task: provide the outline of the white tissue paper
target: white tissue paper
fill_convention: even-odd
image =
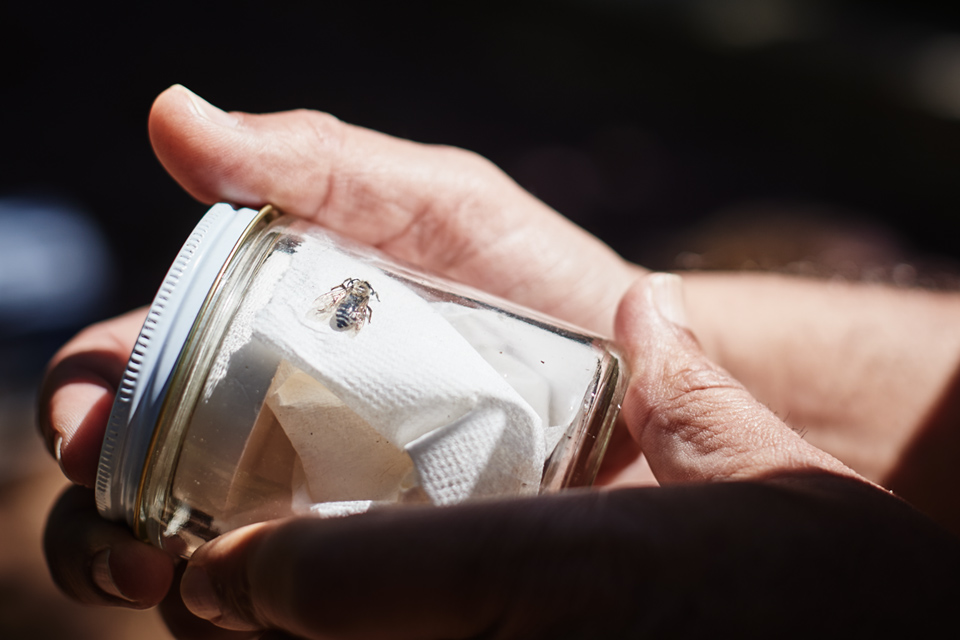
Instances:
[[[299,263],[279,280],[269,303],[255,316],[251,330],[256,339],[272,344],[292,366],[277,376],[267,401],[298,454],[303,476],[293,501],[311,503],[313,512],[330,515],[361,511],[378,502],[425,500],[441,506],[479,497],[537,493],[546,455],[543,425],[537,411],[435,309],[406,286],[375,267],[348,256],[321,238],[307,236],[296,258]],[[372,318],[358,332],[336,330],[332,321],[316,318],[316,299],[350,277],[368,281],[380,297],[371,299]]]
[[[583,395],[598,374],[600,363],[594,348],[587,337],[579,340],[572,335],[563,335],[492,309],[477,309],[444,302],[431,304],[472,346],[536,411],[544,425],[546,456],[550,455],[584,408],[583,403],[590,400]]]

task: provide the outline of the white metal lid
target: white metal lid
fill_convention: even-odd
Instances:
[[[125,520],[133,527],[139,485],[157,420],[178,361],[199,312],[231,253],[250,225],[261,217],[258,211],[245,208],[236,210],[229,204],[220,203],[213,206],[202,218],[186,241],[165,277],[152,303],[129,360],[113,405],[102,446],[95,489],[97,508],[104,517],[114,520]]]

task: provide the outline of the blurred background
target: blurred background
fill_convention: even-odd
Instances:
[[[52,587],[39,544],[46,512],[63,483],[33,428],[36,385],[46,360],[78,327],[149,301],[175,254],[205,207],[194,202],[166,175],[150,150],[145,121],[152,99],[168,85],[181,82],[223,109],[262,112],[304,107],[329,111],[343,120],[414,140],[466,147],[487,156],[530,191],[631,259],[655,269],[764,269],[822,277],[952,289],[959,284],[960,245],[956,232],[960,200],[960,5],[922,0],[555,0],[548,2],[298,2],[30,3],[11,0],[1,4],[0,165],[0,638],[166,638],[154,613],[102,611],[71,604]]]

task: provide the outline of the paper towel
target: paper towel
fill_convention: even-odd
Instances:
[[[294,257],[294,267],[284,272],[268,304],[253,318],[252,336],[273,345],[288,361],[322,385],[353,414],[412,460],[421,489],[436,504],[450,504],[470,497],[517,495],[537,492],[545,458],[544,433],[539,415],[430,304],[383,271],[348,255],[326,238],[307,235]],[[340,331],[316,316],[317,299],[350,277],[368,281],[380,296],[371,300],[372,318],[358,332]],[[324,463],[315,457],[320,448],[308,444],[309,437],[287,431],[307,476],[322,475]],[[309,492],[337,499],[309,482]],[[355,502],[340,494],[339,501]]]
[[[297,465],[305,472],[294,481],[294,485],[302,483],[311,502],[355,501],[360,500],[397,501],[403,479],[412,471],[412,462],[408,454],[375,430],[320,383],[302,371],[292,370],[274,394],[268,395],[266,403],[282,426],[298,456]]]
[[[591,388],[600,363],[597,351],[590,342],[591,338],[570,334],[562,334],[540,327],[536,323],[486,308],[471,308],[447,302],[437,302],[432,305],[474,348],[540,415],[544,428],[546,453],[549,457],[566,432],[575,422],[583,407],[585,391]]]

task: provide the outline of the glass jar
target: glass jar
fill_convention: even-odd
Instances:
[[[529,495],[593,483],[624,393],[625,376],[618,358],[605,341],[502,300],[419,271],[305,221],[282,216],[270,206],[258,211],[218,204],[203,217],[171,267],[149,311],[119,389],[104,438],[96,486],[97,506],[104,517],[126,521],[139,537],[184,558],[217,534],[251,523],[295,514],[346,515],[397,503],[446,505],[472,499]]]

